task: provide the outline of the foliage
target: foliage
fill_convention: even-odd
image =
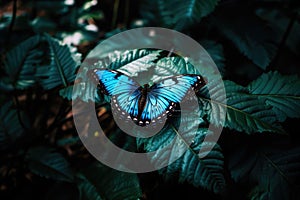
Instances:
[[[193,199],[196,194],[202,199],[299,199],[300,155],[298,131],[300,114],[299,26],[299,4],[292,0],[287,1],[193,0],[183,1],[175,0],[132,0],[96,1],[92,0],[58,1],[22,1],[0,2],[0,54],[0,91],[0,199],[68,199],[96,200],[110,199],[162,199],[161,194],[166,192],[169,199]],[[197,92],[198,107],[191,107],[187,113],[175,111],[161,131],[151,138],[134,138],[125,134],[114,122],[108,97],[96,90],[86,71],[94,67],[115,69],[135,78],[141,83],[152,83],[175,74],[200,74],[208,80],[207,85]],[[88,115],[72,110],[72,100],[90,103],[96,102],[96,112],[99,123],[103,125],[105,134],[120,148],[138,153],[156,152],[155,158],[149,157],[149,163],[154,165],[171,161],[177,154],[181,155],[175,162],[155,172],[139,174],[121,172],[99,163],[84,147],[74,125],[73,116],[77,114]],[[159,26],[181,31],[200,43],[210,55],[197,62],[170,51],[154,49],[124,49],[123,44],[138,45],[142,42],[136,39],[136,44],[130,44],[130,39],[140,38],[144,33],[140,31],[128,36],[127,41],[108,42],[100,55],[92,51],[86,59],[87,54],[100,41],[128,29],[146,26]],[[222,93],[222,88],[216,80],[216,71],[202,71],[208,64],[211,56],[222,76],[226,94]],[[224,127],[220,138],[217,142],[213,141],[215,132],[208,128],[210,124],[215,129]],[[226,112],[225,124],[220,119],[220,114]],[[99,139],[95,131],[95,139]]]

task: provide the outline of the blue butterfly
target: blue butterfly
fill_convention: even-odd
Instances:
[[[146,126],[150,124],[163,123],[174,110],[176,104],[180,103],[186,95],[190,94],[193,90],[197,92],[201,88],[206,84],[206,83],[203,77],[199,75],[190,74],[178,75],[164,79],[157,83],[154,83],[151,87],[147,84],[141,86],[132,78],[120,72],[113,70],[103,68],[103,69],[98,68],[88,71],[89,75],[98,86],[98,87],[103,94],[111,96],[112,111],[121,119],[125,121],[131,119],[136,124],[140,126]]]

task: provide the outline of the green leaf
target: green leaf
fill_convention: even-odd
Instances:
[[[270,106],[264,104],[264,102],[258,98],[249,94],[247,89],[232,82],[227,81],[225,84],[227,95],[227,102],[226,127],[232,128],[239,131],[244,131],[249,134],[256,132],[276,132],[281,133],[284,131],[278,127],[275,113],[272,111]]]
[[[264,191],[264,189],[258,186],[254,187],[248,195],[248,199],[251,200],[266,200],[270,199],[268,197],[268,192]]]
[[[47,10],[47,12],[51,12],[50,13],[55,15],[64,14],[68,11],[68,7],[67,6],[71,4],[69,3],[73,1],[58,0],[56,1],[44,0],[42,1],[32,2],[37,9],[40,10]],[[73,3],[74,5],[74,2]]]
[[[178,30],[182,30],[189,27],[194,25],[200,21],[204,17],[211,13],[215,8],[219,0],[206,0],[208,1],[200,0],[189,0],[185,1],[175,0],[156,0],[151,2],[144,1],[142,7],[142,12],[145,17],[150,20],[155,21],[157,19],[161,19],[162,23],[161,25]]]
[[[251,199],[264,199],[263,197],[268,197],[267,199],[281,200],[298,199],[299,193],[296,186],[299,185],[300,171],[298,170],[300,166],[300,151],[299,147],[287,148],[281,147],[281,149],[265,146],[264,147],[260,146],[251,144],[247,140],[247,144],[243,144],[243,146],[238,146],[239,149],[243,149],[242,151],[232,150],[228,157],[229,159],[229,168],[232,178],[237,184],[246,182],[250,185],[256,184],[249,195]]]
[[[192,149],[188,151],[179,159],[175,163],[168,166],[167,169],[167,176],[171,174],[175,173],[179,171],[179,182],[183,182],[186,181],[193,184],[194,186],[198,187],[200,186],[211,191],[218,194],[223,192],[225,188],[225,179],[223,173],[224,173],[224,169],[223,155],[220,147],[218,144],[211,142],[203,142],[203,143]],[[194,152],[198,150],[201,149],[203,155],[204,154],[209,153],[203,158],[199,158],[199,155]],[[210,149],[213,147],[212,151]]]
[[[146,50],[140,50],[136,49],[136,50],[127,51],[123,52],[116,52],[107,54],[107,56],[96,61],[94,61],[94,57],[88,57],[83,64],[86,66],[77,74],[78,81],[72,86],[67,87],[60,90],[60,95],[68,100],[75,99],[79,98],[85,102],[91,101],[95,101],[99,103],[104,101],[105,99],[101,98],[97,93],[95,86],[90,84],[95,84],[89,79],[91,78],[86,76],[87,70],[91,68],[104,68],[117,69],[122,72],[129,75],[133,76],[137,76],[137,73],[149,68],[154,65],[152,61],[158,57],[160,51]],[[89,61],[90,60],[96,63],[94,64],[90,64]]]
[[[257,15],[268,22],[276,32],[279,36],[283,37],[284,34],[289,24],[292,19],[291,16],[286,15],[284,11],[280,9],[275,9],[261,8],[256,11]],[[299,22],[295,21],[294,20],[292,29],[289,31],[289,35],[286,39],[285,45],[294,53],[299,56],[300,50],[299,45],[300,39],[298,34],[300,31],[300,26]],[[296,7],[297,10],[297,6],[289,5],[291,9]],[[291,3],[291,1],[286,1],[288,2],[284,2],[287,4]]]
[[[98,195],[99,193],[103,199],[115,200],[132,199],[136,199],[141,198],[142,194],[137,175],[132,173],[127,173],[115,170],[103,165],[100,163],[94,163],[86,168],[82,173],[88,181],[88,186],[85,186],[84,191],[86,193],[88,192],[87,189],[94,191],[96,188]],[[92,184],[94,188],[90,185]]]
[[[233,42],[240,52],[246,56],[254,63],[260,67],[261,69],[265,70],[275,55],[277,50],[276,42],[278,41],[277,37],[272,29],[268,27],[264,21],[252,13],[246,10],[241,10],[236,12],[232,10],[232,13],[224,13],[220,14],[215,20],[217,20],[213,23],[218,25],[217,27],[224,36]]]
[[[35,75],[36,71],[36,67],[42,63],[44,54],[42,49],[37,46],[41,43],[42,39],[40,35],[36,35],[28,39],[21,43],[13,49],[6,54],[6,58],[4,62],[4,68],[10,79],[11,84],[18,89],[25,89],[35,84],[36,83],[36,79]]]
[[[79,173],[76,175],[77,181],[77,185],[79,190],[80,196],[79,195],[79,200],[102,200],[101,196],[98,192],[96,186],[91,183],[83,174]]]
[[[77,68],[80,64],[80,56],[78,53],[72,52],[72,49],[68,46],[63,44],[56,39],[52,38],[48,35],[45,35],[47,41],[49,46],[50,54],[50,65],[42,66],[37,69],[37,75],[40,79],[40,83],[44,89],[51,89],[58,86],[62,86],[67,87],[69,83],[73,82],[75,78],[76,74],[75,73]]]
[[[250,93],[256,96],[263,101],[268,105],[272,106],[272,110],[276,113],[277,119],[282,122],[288,117],[293,118],[300,118],[300,79],[295,75],[290,76],[286,76],[282,75],[277,72],[270,72],[263,75],[256,80],[249,84],[248,88],[249,88]]]
[[[3,150],[8,148],[12,145],[19,141],[24,135],[25,131],[23,126],[22,125],[18,116],[18,112],[14,107],[13,109],[13,101],[9,101],[5,103],[0,107],[0,150]],[[19,111],[20,112],[20,116],[23,123],[28,126],[28,121],[26,117],[22,111]]]
[[[203,40],[199,42],[205,49],[207,51],[211,58],[208,58],[206,62],[206,60],[202,61],[205,62],[209,63],[210,61],[210,59],[212,59],[218,68],[221,74],[224,74],[225,70],[224,68],[225,66],[225,57],[222,45],[214,41],[210,40]]]
[[[36,17],[31,23],[31,25],[34,31],[38,33],[46,32],[49,31],[47,32],[53,31],[57,29],[57,24],[50,18],[42,16],[43,17]]]
[[[217,99],[223,100],[224,96],[220,92],[217,85],[215,90],[211,92],[212,97],[211,100],[207,97],[199,97],[204,107],[204,110],[208,110],[210,118],[209,121],[215,125],[220,126],[219,121],[220,118],[219,113],[226,112],[226,120],[225,127],[227,127],[238,131],[247,133],[249,134],[257,132],[273,132],[282,133],[284,132],[277,123],[276,116],[269,105],[265,105],[264,101],[250,94],[247,88],[238,85],[232,82],[228,81],[224,81],[225,86],[226,90],[227,105]],[[214,85],[212,81],[212,83],[207,83],[210,88]]]
[[[158,163],[168,163],[182,154],[182,156],[174,162],[159,171],[167,180],[172,180],[177,179],[178,182],[187,182],[192,184],[197,187],[203,187],[215,193],[222,193],[225,188],[225,181],[223,173],[223,156],[220,147],[214,142],[207,141],[203,142],[204,138],[208,133],[208,129],[200,129],[195,133],[190,132],[191,127],[187,127],[180,136],[176,129],[167,128],[162,131],[153,137],[148,139],[138,139],[138,145],[144,147],[145,152],[150,152],[155,151],[155,154],[150,160],[153,164]],[[189,125],[198,127],[196,126],[200,123],[190,122]],[[186,143],[192,139],[192,142],[190,146]],[[165,145],[169,145],[167,149]]]
[[[118,66],[118,71],[119,71],[129,76],[138,78],[137,79],[137,81],[140,81],[140,84],[143,84],[143,81],[147,81],[148,80],[153,76],[153,72],[152,71],[154,66],[155,66],[153,61],[156,60],[159,55],[160,51],[150,51],[152,52],[146,54],[139,50],[134,50],[133,52],[134,54],[126,52],[121,57],[122,61],[125,58],[131,62],[120,62],[120,59],[118,59],[111,64],[110,67],[114,67]],[[139,55],[140,51],[142,53],[140,57]],[[138,52],[138,55],[134,55],[137,54]]]
[[[27,153],[26,158],[27,163],[28,161],[28,168],[34,173],[42,177],[48,178],[56,180],[72,182],[73,180],[73,174],[66,159],[60,154],[53,149],[51,148],[40,146],[42,147],[34,147],[30,149]]]
[[[156,82],[160,80],[171,76],[171,75],[190,74],[197,74],[197,72],[194,67],[194,66],[188,64],[184,58],[180,57],[164,57],[157,62],[154,71],[154,75],[152,79],[153,82]]]
[[[60,146],[72,145],[80,143],[80,139],[77,135],[76,137],[71,137],[59,139],[56,143],[59,147]]]
[[[151,163],[155,166],[163,164],[168,165],[159,171],[166,179],[177,179],[178,182],[187,182],[197,187],[202,187],[216,193],[222,193],[225,188],[225,181],[223,173],[223,156],[220,148],[213,140],[216,136],[206,128],[197,128],[200,126],[206,125],[200,116],[203,110],[192,107],[190,109],[181,114],[180,119],[172,118],[172,123],[167,126],[154,136],[150,138],[138,138],[137,143],[138,147],[142,148],[147,152],[155,152],[154,156],[149,158]]]

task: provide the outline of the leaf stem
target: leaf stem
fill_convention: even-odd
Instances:
[[[9,44],[10,40],[13,30],[14,25],[15,23],[17,8],[17,0],[13,0],[13,8],[12,19],[9,26],[8,33],[8,38],[6,42],[7,42],[7,46]]]

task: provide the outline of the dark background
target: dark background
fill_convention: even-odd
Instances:
[[[83,58],[102,40],[122,31],[138,27],[151,26],[164,27],[177,30],[190,36],[201,44],[213,58],[225,80],[230,80],[241,86],[246,86],[264,73],[276,71],[283,75],[300,75],[300,50],[300,5],[298,0],[236,0],[206,1],[156,0],[152,1],[124,0],[100,0],[96,1],[74,0],[69,5],[64,1],[28,0],[24,1],[16,0],[14,1],[0,1],[0,30],[1,78],[0,85],[1,92],[0,101],[3,106],[11,97],[13,104],[13,108],[17,110],[24,109],[31,114],[30,126],[22,136],[5,136],[7,127],[13,129],[21,115],[19,111],[15,112],[16,117],[10,118],[4,112],[1,116],[0,159],[0,199],[95,199],[92,194],[94,190],[83,187],[78,180],[70,181],[55,179],[57,175],[49,169],[49,165],[43,166],[37,170],[30,167],[31,160],[27,159],[29,151],[36,157],[43,157],[43,149],[29,150],[38,147],[51,147],[58,155],[65,159],[74,174],[96,163],[78,140],[70,114],[70,101],[57,96],[60,86],[47,90],[38,86],[28,89],[14,89],[13,81],[5,67],[7,53],[33,35],[46,33],[76,48]],[[299,175],[300,171],[299,132],[299,113],[297,109],[299,101],[299,93],[295,94],[295,109],[298,115],[280,122],[280,126],[287,134],[283,136],[269,133],[258,134],[254,131],[250,134],[235,129],[225,128],[219,142],[223,150],[224,158],[224,176],[227,184],[226,190],[219,194],[202,187],[196,187],[188,181],[179,181],[175,178],[167,180],[156,172],[137,175],[142,193],[137,195],[142,199],[272,199],[299,199]],[[113,195],[113,190],[104,186],[95,184],[96,190],[103,199],[123,199]],[[106,107],[98,107],[99,121],[111,123],[111,114]],[[261,154],[269,163],[270,168],[263,168],[264,161],[260,162]],[[135,197],[134,192],[123,188],[123,192],[128,194],[129,199]],[[38,48],[43,52],[47,52],[41,43]],[[115,133],[116,127],[112,127],[109,134]],[[35,159],[33,165],[40,165]],[[177,178],[177,173],[169,176]],[[47,62],[47,55],[42,62]],[[117,180],[113,175],[110,180]],[[81,192],[86,190],[87,194],[81,194]],[[233,177],[243,177],[238,180]],[[125,181],[120,178],[120,184]],[[119,185],[116,181],[111,184]]]

